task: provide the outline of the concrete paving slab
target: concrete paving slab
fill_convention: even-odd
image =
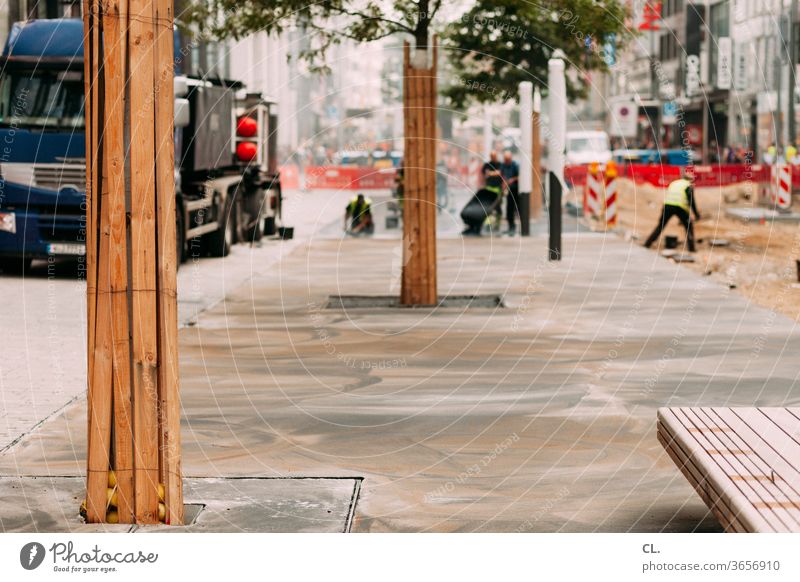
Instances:
[[[184,500],[187,506],[187,525],[182,527],[86,524],[77,512],[85,493],[85,477],[0,477],[0,532],[77,533],[96,532],[169,533],[192,532],[269,533],[286,532],[328,533],[350,531],[360,488],[360,479],[314,478],[277,479],[273,478],[185,478],[184,483]]]
[[[730,208],[726,209],[726,214],[731,217],[744,221],[757,221],[764,220],[768,222],[800,222],[800,213],[796,212],[779,212],[772,209],[756,207],[748,207],[746,208]]]

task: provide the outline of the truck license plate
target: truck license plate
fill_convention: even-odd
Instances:
[[[85,255],[86,250],[84,244],[74,243],[56,243],[48,245],[48,254],[65,255]]]

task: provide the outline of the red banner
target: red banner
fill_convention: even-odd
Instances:
[[[769,166],[762,164],[725,164],[721,165],[695,165],[695,187],[711,187],[726,186],[749,181],[754,182],[767,182],[769,178]],[[632,180],[637,183],[648,183],[658,187],[666,187],[672,181],[680,177],[681,169],[686,166],[647,164],[618,164],[618,175]],[[565,171],[565,178],[568,184],[575,186],[582,186],[586,183],[587,166],[566,166]],[[792,166],[794,179],[800,179],[800,166]]]
[[[301,187],[303,180],[307,189],[362,190],[389,189],[393,187],[396,173],[395,168],[380,169],[367,167],[313,166],[308,166],[301,175],[296,165],[289,165],[281,167],[281,181],[283,189],[292,189]]]

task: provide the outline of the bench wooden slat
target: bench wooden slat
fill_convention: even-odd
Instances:
[[[721,408],[712,408],[713,412],[722,418],[744,439],[750,444],[760,459],[767,463],[773,482],[781,488],[789,498],[800,501],[800,468],[792,463],[791,459],[800,459],[800,444],[785,438],[785,433],[759,410],[744,409],[741,413],[735,409]]]
[[[766,451],[762,442],[754,442],[737,433],[735,427],[731,427],[722,416],[707,408],[663,408],[658,411],[660,440],[686,476],[689,468],[694,467],[694,474],[687,476],[705,502],[728,531],[784,532],[789,531],[800,531],[800,520],[793,511],[792,499],[786,495],[792,490],[780,486],[770,480],[764,481],[763,476],[772,473],[771,454],[764,458]],[[683,466],[675,459],[683,456]],[[759,446],[757,453],[753,446]]]
[[[763,407],[758,409],[760,413],[767,417],[770,421],[783,431],[786,436],[786,440],[787,446],[793,443],[799,447],[794,450],[800,450],[800,409],[784,408],[775,408]]]
[[[776,408],[688,408],[663,408],[658,411],[658,439],[707,505],[728,531],[773,532],[800,532],[800,409]]]
[[[659,413],[659,420],[664,433],[672,443],[672,451],[679,450],[685,458],[685,466],[678,465],[686,476],[686,467],[690,466],[695,467],[703,488],[706,493],[712,490],[717,492],[716,497],[721,500],[727,511],[720,511],[720,507],[712,496],[701,494],[701,498],[718,518],[727,531],[785,531],[781,523],[774,527],[761,513],[751,506],[747,499],[731,480],[716,478],[716,462],[711,455],[704,454],[696,444],[694,437],[673,409],[661,409]]]
[[[724,526],[727,532],[747,532],[746,528],[739,522],[734,513],[711,483],[704,478],[701,471],[693,463],[677,442],[668,437],[668,430],[659,423],[659,429],[657,433],[657,438],[673,461],[681,470],[684,475],[710,510]]]
[[[716,432],[693,433],[700,446],[705,449],[738,451],[734,454],[720,454],[715,457],[716,463],[722,473],[721,477],[730,479],[756,510],[762,512],[767,520],[777,519],[789,531],[800,529],[800,513],[790,511],[798,497],[792,494],[770,479],[735,479],[734,477],[748,476],[755,477],[771,476],[775,471],[767,460],[761,457],[756,447],[761,442],[759,438],[745,440],[737,427],[730,424],[713,409],[697,408],[684,408],[680,413],[685,415],[685,421],[698,427],[704,425],[726,425],[733,429],[724,433]]]

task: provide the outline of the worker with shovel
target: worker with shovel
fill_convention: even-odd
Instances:
[[[701,218],[695,202],[693,184],[695,175],[693,167],[687,167],[682,172],[681,178],[670,183],[666,191],[664,204],[661,216],[657,225],[644,244],[647,249],[658,239],[663,229],[673,216],[677,216],[687,232],[687,244],[689,252],[696,252],[693,229],[690,211],[693,212],[696,220]]]

